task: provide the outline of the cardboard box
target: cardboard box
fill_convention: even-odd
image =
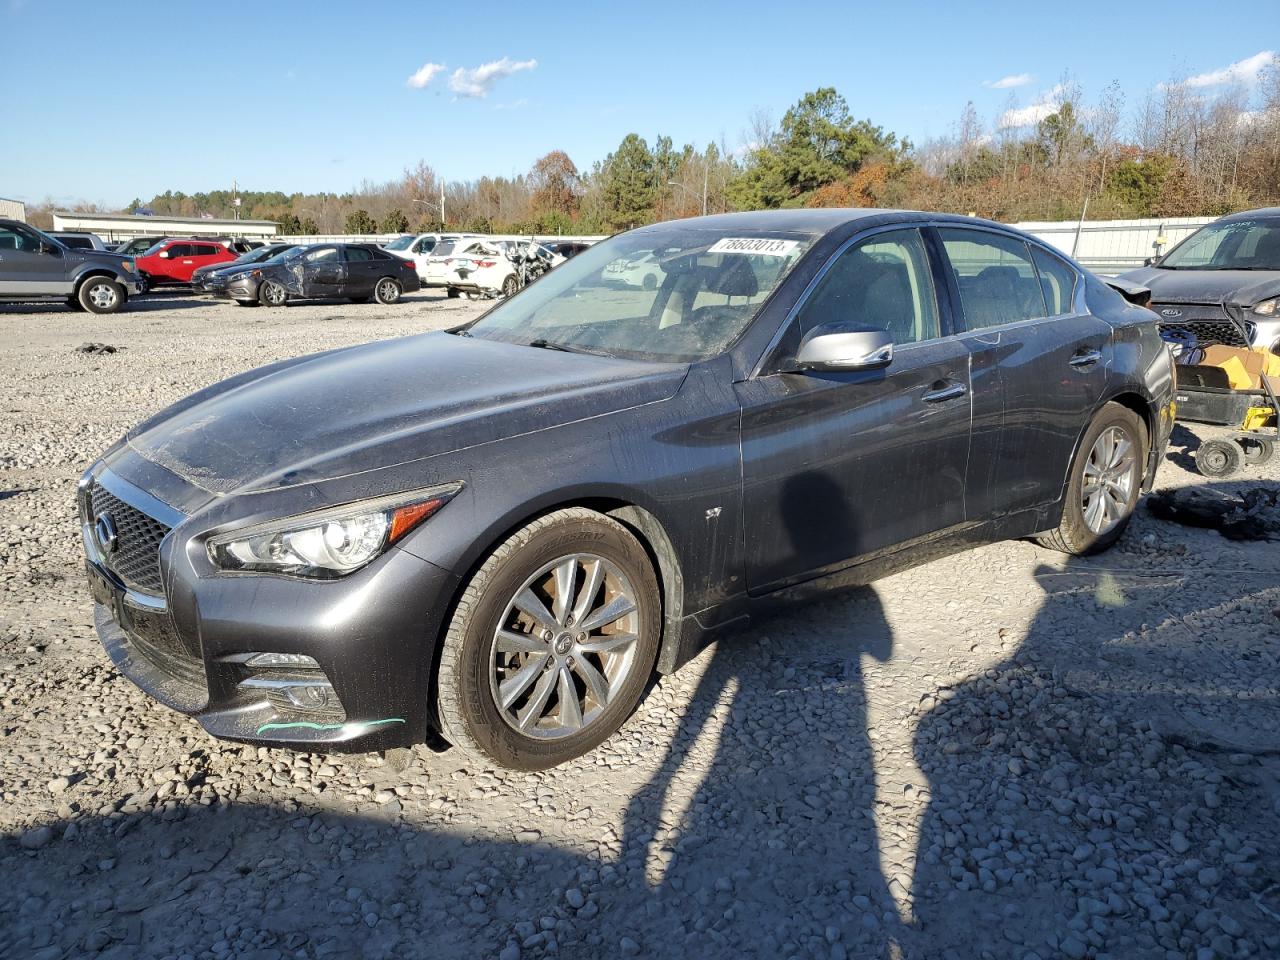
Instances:
[[[1280,357],[1267,351],[1232,347],[1216,344],[1205,348],[1202,364],[1219,367],[1226,371],[1231,389],[1261,389],[1261,377],[1280,378]]]

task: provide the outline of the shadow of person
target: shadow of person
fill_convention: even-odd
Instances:
[[[1042,599],[1024,624],[1009,622],[999,629],[1026,632],[1013,655],[928,699],[914,739],[916,762],[928,779],[930,799],[919,836],[913,888],[922,937],[951,946],[944,957],[1128,957],[1275,955],[1266,944],[1280,948],[1280,925],[1259,910],[1253,898],[1274,878],[1261,879],[1260,853],[1280,845],[1280,812],[1264,788],[1271,777],[1255,759],[1280,746],[1280,694],[1275,683],[1274,610],[1280,607],[1280,559],[1263,544],[1229,544],[1205,532],[1162,527],[1141,515],[1118,547],[1096,558],[1069,559],[1048,553],[1033,574]],[[1018,617],[1010,607],[997,616]]]
[[[667,683],[697,686],[657,767],[630,800],[625,811],[622,859],[628,873],[642,876],[671,919],[670,956],[701,956],[718,944],[736,956],[783,957],[806,955],[829,957],[886,955],[903,934],[901,917],[882,870],[874,757],[868,733],[862,658],[889,659],[893,637],[875,590],[860,588],[826,600],[788,606],[755,628],[726,639]],[[792,550],[804,552],[803,532],[816,515],[853,544],[857,523],[839,488],[818,473],[798,477],[783,494],[782,514]]]

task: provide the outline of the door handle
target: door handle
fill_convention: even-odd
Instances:
[[[1098,362],[1103,358],[1101,352],[1097,350],[1087,350],[1076,353],[1069,361],[1069,365],[1078,368],[1088,367]]]
[[[963,384],[957,383],[953,383],[947,386],[929,391],[922,395],[922,400],[927,403],[936,403],[958,398],[963,396],[967,393],[967,389]]]

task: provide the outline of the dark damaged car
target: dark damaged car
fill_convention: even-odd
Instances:
[[[1170,338],[1195,348],[1215,344],[1261,348],[1280,355],[1280,208],[1267,208],[1230,215],[1198,230],[1150,265],[1121,277],[1151,289],[1151,308],[1159,316],[1162,329]]]
[[[233,299],[241,305],[282,306],[293,300],[343,298],[356,302],[375,300],[383,305],[399,302],[405,292],[417,292],[421,286],[413,262],[394,255],[373,244],[338,243],[297,247],[251,268],[214,274],[204,281],[201,289],[218,297]]]
[[[240,375],[195,394],[133,429],[83,476],[78,498],[99,633],[117,667],[158,700],[193,716],[215,737],[303,749],[376,750],[442,738],[486,762],[542,769],[582,754],[612,734],[640,702],[654,671],[675,671],[712,638],[822,589],[857,584],[969,544],[1030,535],[1071,554],[1095,553],[1115,542],[1154,476],[1171,428],[1172,359],[1151,315],[1035,239],[993,223],[951,216],[868,210],[805,210],[716,216],[644,227],[593,246],[466,327],[292,359]],[[608,288],[601,275],[643,251],[656,251],[664,278],[654,290]]]

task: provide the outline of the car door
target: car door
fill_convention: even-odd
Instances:
[[[64,250],[56,244],[43,238],[34,230],[18,224],[0,225],[0,295],[7,296],[72,294],[74,286],[68,275]]]
[[[342,248],[345,258],[346,274],[343,295],[350,297],[372,296],[377,277],[379,264],[367,248],[349,245]]]
[[[338,246],[324,246],[308,251],[296,265],[299,277],[296,294],[305,297],[321,298],[338,297],[344,295],[345,275],[345,267]]]
[[[201,267],[233,262],[233,258],[228,250],[220,245],[212,244],[191,244],[191,256],[183,259],[181,263],[186,280],[190,280],[195,271]]]
[[[1088,313],[1083,301],[1083,280],[1073,266],[1047,250],[1016,235],[979,227],[941,226],[936,230],[948,263],[948,280],[959,306],[957,321],[963,342],[971,354],[974,396],[992,400],[975,406],[973,440],[966,497],[971,518],[980,519],[1009,514],[1057,501],[1061,497],[1074,447],[1105,391],[1111,341],[1111,326]]]
[[[936,269],[919,229],[890,228],[850,242],[819,274],[789,319],[782,343],[798,344],[799,337],[822,322],[847,321],[891,331],[895,342],[892,361],[882,369],[845,372],[765,372],[735,385],[742,413],[744,525],[748,588],[754,594],[828,572],[966,522],[964,496],[970,429],[968,350],[949,333],[945,299],[938,298]]]

